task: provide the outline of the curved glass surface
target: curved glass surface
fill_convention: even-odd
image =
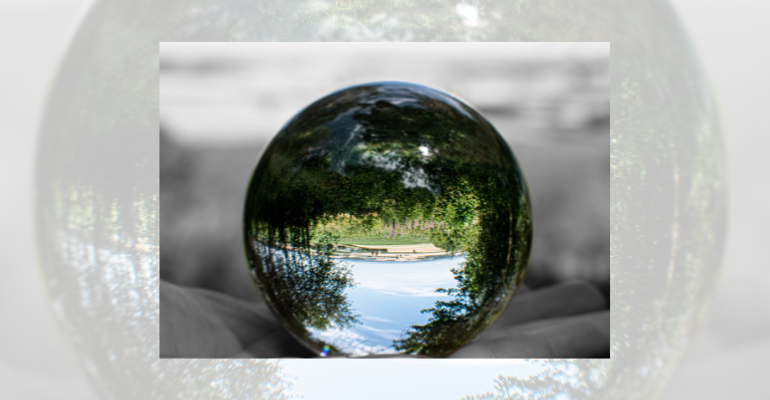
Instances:
[[[357,356],[397,353],[439,356],[453,352],[492,323],[519,285],[527,264],[531,242],[531,216],[527,185],[510,148],[480,114],[453,95],[420,85],[397,82],[382,82],[355,86],[331,94],[304,109],[283,127],[266,149],[255,170],[248,190],[244,220],[245,240],[252,274],[274,311],[295,335],[321,354]]]

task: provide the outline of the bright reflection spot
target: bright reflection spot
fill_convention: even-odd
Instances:
[[[479,25],[478,16],[478,11],[477,7],[469,4],[463,3],[458,3],[455,7],[455,11],[457,15],[461,17],[463,24],[468,27],[474,28]]]

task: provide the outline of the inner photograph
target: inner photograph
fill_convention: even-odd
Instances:
[[[162,358],[408,357],[505,358],[610,358],[609,261],[609,43],[161,43],[159,88],[161,171],[160,353]]]

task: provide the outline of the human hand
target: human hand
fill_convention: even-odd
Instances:
[[[205,289],[184,287],[160,280],[159,290],[160,304],[160,358],[266,358],[313,357],[317,355],[304,346],[287,331],[275,315],[270,311],[265,303],[255,303],[235,298],[225,294]]]
[[[575,281],[555,285],[536,290],[529,290],[525,287],[521,287],[508,306],[492,326],[483,332],[472,341],[449,356],[451,358],[610,358],[610,314],[609,305],[599,291],[587,283]]]
[[[503,313],[493,325],[468,344],[450,355],[450,358],[571,358],[609,357],[610,314],[604,299],[596,289],[585,283],[571,282],[531,291],[522,287]],[[160,358],[268,358],[311,357],[318,356],[302,344],[289,333],[264,303],[252,303],[204,289],[182,287],[160,280]]]

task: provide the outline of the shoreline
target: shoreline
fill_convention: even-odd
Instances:
[[[354,244],[338,245],[337,248],[351,248],[351,251],[342,251],[336,250],[333,257],[340,259],[356,259],[372,261],[406,262],[413,261],[422,261],[459,256],[465,254],[461,252],[455,253],[450,253],[431,244],[431,242],[426,244],[394,245],[360,245]]]

